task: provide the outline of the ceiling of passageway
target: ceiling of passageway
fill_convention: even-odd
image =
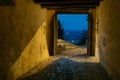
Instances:
[[[13,0],[0,0],[0,6],[8,6],[15,5]]]
[[[42,7],[50,9],[75,9],[73,10],[78,9],[87,9],[96,8],[96,6],[99,6],[100,1],[103,1],[101,0],[34,0],[36,3],[40,3]]]

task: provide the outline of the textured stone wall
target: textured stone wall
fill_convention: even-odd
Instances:
[[[40,62],[45,59],[49,57],[47,45],[50,43],[48,42],[47,44],[47,36],[46,38],[47,32],[47,20],[46,22],[47,15],[47,11],[46,9],[42,9],[39,4],[35,4],[32,0],[14,0],[15,5],[11,6],[8,6],[0,7],[0,80],[6,80],[8,77],[8,80],[15,80],[28,71]],[[49,37],[50,39],[50,36]]]
[[[98,21],[99,26],[98,33],[98,42],[100,57],[101,63],[106,69],[109,74],[113,80],[120,80],[120,61],[119,63],[120,57],[120,48],[119,50],[120,44],[120,3],[119,5],[120,1],[118,0],[105,0],[103,1],[102,1],[97,11],[98,16],[97,14],[99,20]]]

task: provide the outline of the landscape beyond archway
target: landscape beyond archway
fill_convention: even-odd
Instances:
[[[65,55],[72,55],[70,56],[74,55],[72,56],[79,55],[85,55],[87,54],[88,42],[88,14],[57,14],[57,26],[58,32],[57,47],[57,54],[61,54],[61,53]],[[69,54],[66,54],[67,53]]]

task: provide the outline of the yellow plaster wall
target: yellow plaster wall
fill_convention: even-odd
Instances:
[[[7,80],[5,79],[11,80],[15,80],[24,74],[40,62],[45,59],[49,57],[47,45],[48,45],[47,40],[46,34],[47,30],[47,21],[46,23],[47,15],[47,11],[46,9],[42,9],[39,4],[36,4],[32,1],[34,0],[14,0],[15,5],[5,6],[4,7],[0,6],[0,80]]]
[[[102,1],[97,11],[99,21],[98,19],[98,23],[99,26],[98,31],[98,44],[100,56],[101,63],[106,69],[110,76],[113,80],[120,80],[120,61],[119,63],[120,57],[120,48],[119,50],[120,44],[120,3],[119,5],[120,1],[120,0],[106,0]]]

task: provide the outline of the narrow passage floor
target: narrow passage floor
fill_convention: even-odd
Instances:
[[[85,49],[82,49],[82,52],[80,48],[76,48],[76,49],[66,51],[61,54],[62,55],[57,55],[53,57],[51,57],[48,59],[42,62],[27,73],[25,74],[27,75],[22,76],[20,80],[110,80],[110,79],[106,72],[104,68],[100,65],[99,60],[97,57],[91,57],[87,56],[84,52]],[[80,51],[81,53],[81,54],[79,53]]]

